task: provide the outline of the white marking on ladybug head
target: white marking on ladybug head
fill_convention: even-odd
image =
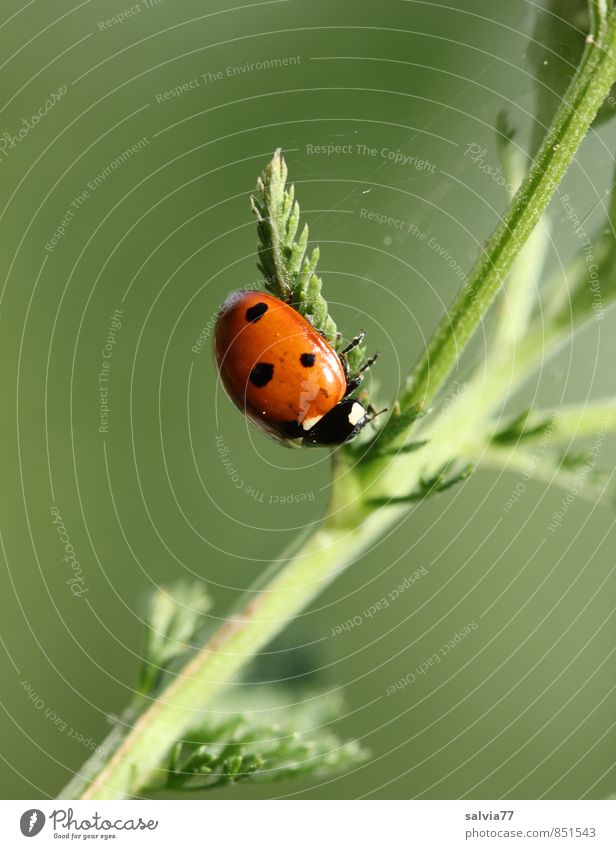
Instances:
[[[322,415],[318,415],[308,418],[304,418],[301,423],[304,430],[307,431],[311,429],[320,421],[323,416]]]
[[[351,408],[348,416],[348,420],[350,424],[354,427],[364,418],[366,414],[366,410],[359,402],[355,402]]]

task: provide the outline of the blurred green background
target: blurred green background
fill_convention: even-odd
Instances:
[[[552,109],[556,99],[534,81],[549,72],[552,87],[564,90],[584,29],[546,53],[532,36],[545,11],[537,3],[470,0],[448,3],[272,0],[233,6],[220,0],[142,0],[122,22],[120,1],[4,0],[0,30],[3,63],[0,129],[2,200],[0,352],[3,380],[1,431],[1,793],[8,798],[55,796],[131,698],[143,637],[141,606],[150,588],[189,576],[201,577],[214,599],[212,623],[302,528],[318,519],[326,504],[329,474],[328,452],[284,450],[252,430],[219,391],[210,350],[212,319],[228,291],[256,283],[255,230],[247,198],[275,147],[283,148],[313,242],[321,244],[321,270],[332,311],[346,337],[363,328],[381,358],[373,374],[372,394],[386,406],[460,284],[454,265],[466,271],[506,205],[506,193],[466,152],[473,143],[485,149],[485,163],[499,167],[493,126],[504,109],[523,149],[536,144],[538,91]],[[334,582],[264,658],[269,677],[305,678],[326,691],[344,691],[347,707],[336,726],[342,737],[358,737],[373,753],[365,766],[333,780],[243,787],[217,795],[253,797],[604,798],[616,790],[614,662],[614,513],[577,498],[556,535],[545,531],[564,494],[533,479],[513,510],[503,509],[520,476],[479,471],[464,487],[414,510],[396,531]],[[551,403],[613,393],[614,315],[610,314],[549,363],[526,393]],[[610,123],[590,135],[563,188],[585,213],[610,185],[615,131]],[[445,660],[398,693],[385,692],[471,621],[479,625]],[[421,566],[427,572],[393,604],[340,635],[334,629],[373,605]],[[556,202],[550,266],[565,262],[579,247]],[[51,506],[61,514],[81,569],[77,585],[52,521]],[[245,487],[236,490],[219,456],[223,443]],[[24,124],[54,92],[61,96],[40,120]],[[369,212],[393,216],[409,227],[394,227],[368,220]],[[107,431],[101,432],[101,386],[106,387]],[[601,224],[600,204],[585,226]],[[315,149],[340,145],[330,156]]]

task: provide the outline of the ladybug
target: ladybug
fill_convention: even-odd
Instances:
[[[345,355],[363,340],[362,332],[339,354],[312,324],[289,304],[265,292],[238,291],[230,294],[219,310],[215,331],[215,351],[221,380],[230,399],[263,431],[283,443],[310,446],[339,445],[355,437],[373,416],[373,409],[350,397],[360,384],[364,372],[375,361],[376,355],[368,360],[356,374],[350,374]]]

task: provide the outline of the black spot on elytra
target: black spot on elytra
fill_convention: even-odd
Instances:
[[[268,305],[262,302],[258,302],[260,303],[255,304],[247,309],[245,314],[247,322],[253,323],[259,320],[268,309]]]
[[[264,362],[258,362],[253,368],[250,373],[249,378],[250,382],[256,387],[261,388],[267,385],[271,380],[273,376],[274,370],[273,364]]]
[[[307,368],[313,367],[315,363],[315,355],[312,353],[302,353],[300,357],[300,361],[302,365]]]

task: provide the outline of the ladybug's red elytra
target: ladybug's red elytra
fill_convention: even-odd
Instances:
[[[240,291],[230,294],[220,309],[215,330],[215,350],[221,380],[230,399],[264,432],[282,442],[315,446],[338,445],[353,439],[371,418],[371,409],[350,397],[360,384],[363,371],[370,366],[376,357],[370,358],[356,374],[351,375],[344,355],[361,342],[363,334],[357,336],[343,352],[337,353],[325,338],[292,306],[265,292]]]

